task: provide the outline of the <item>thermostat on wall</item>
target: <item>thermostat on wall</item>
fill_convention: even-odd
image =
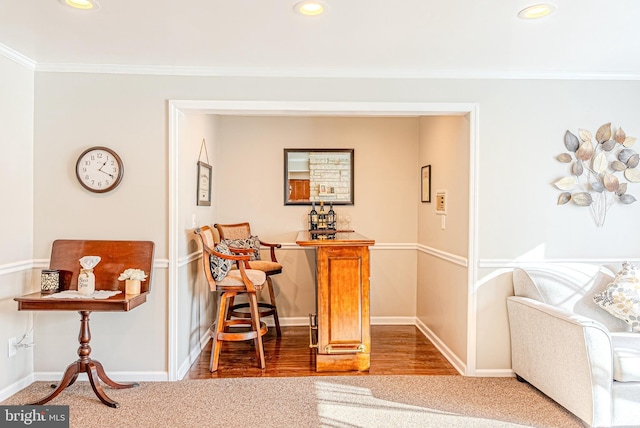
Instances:
[[[441,215],[445,215],[447,212],[447,191],[443,190],[438,190],[440,191],[436,191],[436,198],[435,196],[436,204],[435,206],[436,210],[436,214]]]

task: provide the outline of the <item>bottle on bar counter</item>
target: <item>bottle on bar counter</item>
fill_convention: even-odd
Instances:
[[[336,230],[336,216],[335,212],[333,208],[333,204],[334,203],[330,202],[330,208],[328,212],[327,219],[328,217],[328,226],[327,224],[328,229]]]
[[[318,214],[318,229],[326,229],[327,227],[327,215],[324,209],[324,202],[322,199],[320,202],[320,210]]]
[[[317,230],[318,228],[318,214],[315,208],[315,202],[312,202],[312,208],[309,214],[309,229],[312,230]]]

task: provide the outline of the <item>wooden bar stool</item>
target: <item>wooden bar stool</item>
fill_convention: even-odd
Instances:
[[[225,242],[230,248],[232,252],[240,252],[251,255],[251,257],[248,263],[249,269],[259,270],[265,272],[269,295],[269,302],[258,302],[261,319],[268,316],[273,316],[277,336],[281,337],[281,332],[276,302],[275,293],[271,276],[282,273],[282,266],[277,260],[275,252],[275,248],[281,248],[281,244],[268,243],[251,234],[250,224],[247,222],[235,224],[213,224],[218,233],[221,242]],[[248,318],[252,315],[245,310],[250,306],[246,303],[234,304],[232,300],[230,311],[233,317]],[[261,260],[260,251],[261,246],[269,249],[270,253],[270,260]],[[248,249],[253,251],[242,251]]]
[[[211,372],[217,371],[223,341],[240,341],[253,340],[259,368],[264,369],[266,365],[263,346],[262,337],[268,330],[266,324],[260,320],[259,310],[256,291],[262,289],[266,279],[266,274],[258,270],[249,269],[245,266],[250,257],[246,255],[233,255],[225,243],[220,243],[213,248],[213,234],[210,226],[204,226],[193,232],[200,237],[203,250],[202,258],[205,275],[211,290],[220,293],[218,302],[217,319],[210,331],[213,340],[210,367]],[[237,319],[229,318],[229,309],[236,295],[246,295],[248,299],[249,317]],[[247,327],[249,331],[230,331],[229,327]],[[239,262],[237,269],[231,269],[235,262]]]

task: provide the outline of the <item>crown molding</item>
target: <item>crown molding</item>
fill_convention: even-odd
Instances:
[[[34,72],[36,68],[36,62],[29,58],[3,44],[0,44],[0,55],[12,60],[21,65]]]
[[[39,72],[144,75],[177,76],[226,77],[334,78],[375,79],[449,79],[518,80],[598,80],[635,81],[640,80],[640,72],[538,72],[489,70],[488,71],[432,70],[419,69],[393,70],[378,68],[347,67],[343,68],[285,68],[263,67],[204,67],[102,64],[68,63],[39,63],[0,42],[0,55],[16,62],[32,71]]]
[[[337,69],[327,68],[284,68],[262,67],[213,67],[147,66],[104,64],[49,63],[37,63],[34,71],[41,72],[146,75],[177,76],[223,77],[328,78],[379,79],[465,79],[472,80],[476,79],[491,80],[628,80],[633,81],[640,80],[640,73],[596,72],[534,72],[492,71],[464,71],[448,70],[430,71],[421,69],[411,70],[389,70],[377,68],[341,68]]]

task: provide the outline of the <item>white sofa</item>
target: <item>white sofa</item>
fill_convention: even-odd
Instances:
[[[586,264],[562,264],[548,263],[513,270],[514,296],[507,299],[512,355],[512,368],[519,380],[528,382],[581,419],[590,427],[627,426],[640,427],[640,333],[632,332],[629,326],[594,303],[593,296],[607,287],[616,276],[603,267]]]

